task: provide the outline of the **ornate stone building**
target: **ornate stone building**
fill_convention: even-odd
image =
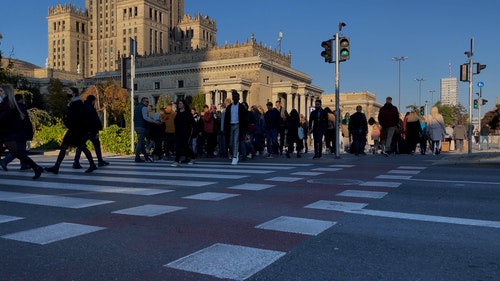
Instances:
[[[281,54],[258,43],[253,38],[249,41],[241,44],[228,45],[200,50],[159,55],[139,56],[136,60],[136,73],[133,87],[136,98],[147,96],[156,100],[161,96],[169,96],[172,101],[197,94],[205,94],[207,104],[221,104],[225,98],[231,97],[230,91],[235,90],[241,94],[241,101],[245,101],[250,105],[264,105],[269,101],[274,102],[280,100],[283,106],[289,110],[296,108],[300,113],[307,112],[308,107],[312,105],[316,99],[321,97],[322,89],[311,85],[312,80],[309,76],[291,67],[291,56]],[[119,73],[115,72],[100,73],[93,78],[93,82],[103,82],[107,79],[120,80]]]
[[[340,116],[343,117],[347,113],[352,114],[356,112],[356,106],[361,105],[365,114],[367,118],[374,117],[377,121],[379,109],[384,105],[376,101],[376,95],[365,90],[361,92],[340,93],[339,100],[340,106]],[[335,94],[323,94],[322,99],[324,107],[330,107],[333,111],[335,108]]]
[[[121,57],[130,57],[129,40],[134,39],[137,43],[137,51],[133,89],[135,99],[145,95],[156,101],[160,96],[169,95],[173,101],[189,95],[206,94],[206,104],[220,104],[232,89],[241,93],[242,99],[251,105],[264,105],[268,101],[281,100],[283,105],[289,110],[295,108],[304,113],[316,98],[320,98],[322,90],[312,85],[312,79],[306,74],[291,68],[291,54],[286,55],[257,43],[253,37],[245,43],[237,43],[230,45],[218,46],[216,39],[217,26],[215,21],[207,16],[198,15],[192,16],[184,14],[184,0],[86,0],[86,10],[78,9],[73,5],[58,5],[49,9],[48,20],[49,55],[46,67],[64,71],[80,73],[84,76],[86,85],[105,81],[108,77],[120,82]],[[128,60],[127,70],[130,77],[130,60]]]

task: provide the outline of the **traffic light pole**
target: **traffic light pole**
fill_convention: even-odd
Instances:
[[[473,44],[474,38],[472,37],[470,41],[470,51],[466,53],[469,59],[469,70],[468,68],[469,74],[469,114],[468,145],[468,154],[472,154],[472,130],[473,124],[472,122],[473,116],[472,112],[473,108]]]
[[[480,89],[478,101],[478,128],[477,128],[480,133],[481,130],[481,116],[482,98],[482,87],[480,87]],[[483,149],[482,148],[482,141],[479,141],[479,150]]]
[[[336,130],[335,143],[335,158],[340,158],[340,142],[338,133],[340,126],[340,94],[339,85],[340,71],[339,50],[339,42],[340,32],[342,27],[346,25],[341,23],[339,26],[339,31],[335,35],[335,92],[335,126]]]

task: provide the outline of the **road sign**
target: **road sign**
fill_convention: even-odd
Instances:
[[[484,82],[481,81],[477,83],[477,86],[481,88],[484,86]]]

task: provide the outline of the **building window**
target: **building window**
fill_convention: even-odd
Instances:
[[[136,91],[138,90],[138,86],[135,82],[133,87],[134,89],[134,91]]]
[[[154,85],[154,89],[158,90],[159,88],[160,90],[160,82],[155,82]]]
[[[178,88],[183,88],[184,86],[184,81],[182,80],[178,80]]]

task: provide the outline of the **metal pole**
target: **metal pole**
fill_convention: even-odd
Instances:
[[[419,95],[418,106],[421,106],[421,85],[422,81],[426,81],[425,80],[424,78],[417,78],[415,79],[418,83],[419,81]]]
[[[474,37],[471,37],[470,42],[470,53],[468,54],[469,58],[469,70],[468,68],[469,74],[469,120],[468,139],[468,154],[472,154],[472,120],[473,116],[472,112],[473,108],[473,59],[473,45]]]
[[[339,42],[340,30],[341,28],[339,24],[339,31],[335,35],[335,126],[336,130],[335,131],[336,136],[335,137],[335,158],[340,158],[340,144],[339,135],[338,131],[340,127],[340,100],[339,79],[340,75],[339,66],[340,65],[339,58]]]
[[[480,133],[481,129],[481,115],[482,97],[482,87],[480,87],[480,89],[478,101],[478,130]],[[479,146],[479,150],[482,150],[482,143],[481,138],[480,136]]]
[[[131,94],[130,98],[131,114],[131,151],[134,152],[134,103],[134,88],[135,68],[135,54],[131,54]]]
[[[401,59],[398,59],[398,110],[401,111]]]

